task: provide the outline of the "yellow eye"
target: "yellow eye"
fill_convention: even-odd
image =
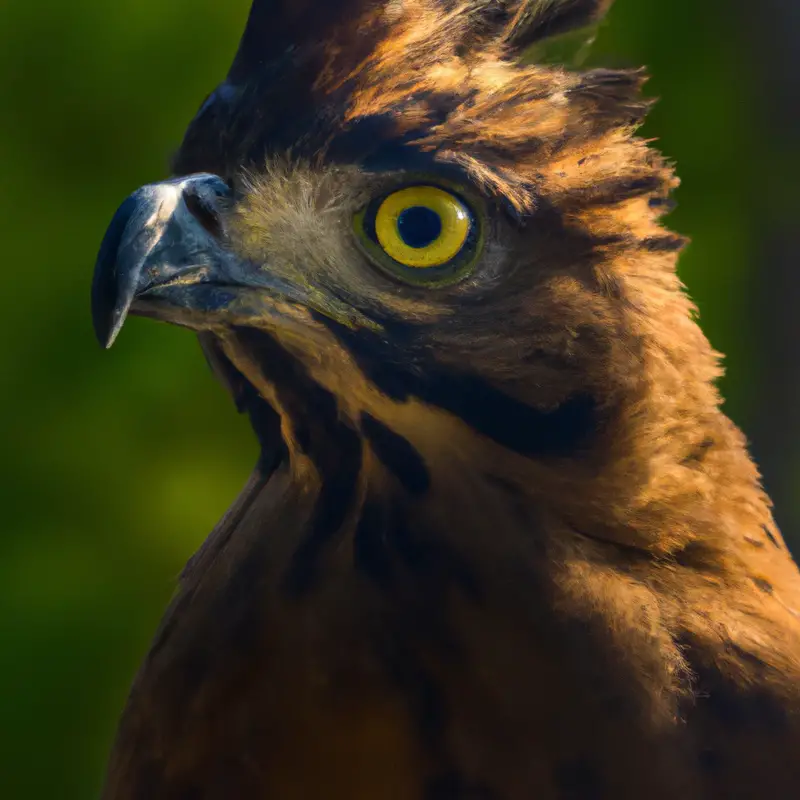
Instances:
[[[444,265],[460,253],[468,237],[471,226],[471,214],[464,204],[453,194],[434,186],[412,186],[392,193],[382,201],[375,215],[375,234],[379,244],[391,258],[407,267],[424,269]]]
[[[355,215],[354,224],[359,243],[369,258],[382,270],[407,283],[431,286],[443,286],[460,280],[470,272],[482,248],[484,214],[474,212],[483,208],[480,203],[468,205],[459,195],[438,186],[421,184],[407,186],[374,200]]]
[[[456,196],[434,186],[412,186],[392,193],[381,202],[375,214],[375,236],[386,254],[404,266],[419,269],[442,266],[459,254],[469,235],[472,219],[468,209]]]

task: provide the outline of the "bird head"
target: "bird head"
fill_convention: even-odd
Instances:
[[[411,498],[423,509],[432,490],[443,518],[474,506],[488,484],[585,527],[588,533],[661,552],[681,547],[697,535],[697,513],[689,526],[675,509],[708,494],[698,463],[738,435],[717,412],[717,359],[695,322],[674,268],[683,240],[659,224],[675,181],[670,166],[634,132],[647,111],[641,71],[573,71],[539,57],[554,39],[593,27],[610,3],[603,0],[410,0],[314,2],[256,0],[230,74],[201,107],[176,155],[170,180],[141,188],[123,203],[110,226],[97,263],[93,291],[94,322],[100,342],[109,347],[130,312],[194,328],[214,366],[251,417],[270,464],[288,463],[295,477],[332,487],[343,510],[360,493],[373,491]]]

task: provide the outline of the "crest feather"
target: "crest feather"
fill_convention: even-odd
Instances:
[[[509,51],[518,54],[541,42],[586,29],[592,30],[603,18],[614,0],[480,0],[478,10],[479,23],[484,29],[484,37],[493,39]]]
[[[227,80],[234,85],[244,83],[253,72],[289,53],[308,48],[321,49],[333,39],[337,49],[352,47],[359,49],[360,40],[369,28],[382,27],[406,13],[422,14],[464,13],[466,39],[475,46],[487,40],[500,45],[509,52],[518,54],[537,43],[594,25],[605,15],[614,0],[468,0],[462,3],[451,0],[384,0],[377,2],[366,0],[254,0],[244,34]]]

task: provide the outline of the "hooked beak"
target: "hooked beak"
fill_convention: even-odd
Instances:
[[[228,186],[218,177],[207,173],[141,187],[125,200],[115,214],[103,239],[95,267],[92,289],[92,311],[95,333],[101,345],[107,348],[112,345],[135,302],[152,291],[172,285],[203,283],[213,286],[227,285],[234,276],[228,274],[232,259],[221,246],[219,239],[219,206],[230,193]]]
[[[259,265],[249,263],[233,253],[226,240],[220,212],[232,193],[228,185],[218,176],[203,173],[144,186],[127,198],[116,212],[103,239],[95,267],[92,289],[92,314],[96,335],[102,347],[109,348],[113,344],[129,313],[154,317],[198,329],[208,327],[216,322],[235,322],[274,315],[277,305],[298,309],[312,305],[306,292]]]

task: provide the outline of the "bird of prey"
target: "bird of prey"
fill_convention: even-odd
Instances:
[[[190,562],[130,693],[110,762],[103,800],[680,800],[800,798],[800,576],[775,524],[741,433],[720,410],[718,357],[702,333],[674,269],[683,241],[660,224],[676,181],[670,165],[635,132],[647,109],[641,71],[576,70],[545,57],[553,40],[596,24],[610,3],[597,0],[255,0],[233,68],[192,120],[166,181],[140,188],[120,206],[101,247],[93,287],[93,317],[101,343],[110,346],[129,312],[196,329],[206,355],[260,440],[261,457],[241,495]]]

